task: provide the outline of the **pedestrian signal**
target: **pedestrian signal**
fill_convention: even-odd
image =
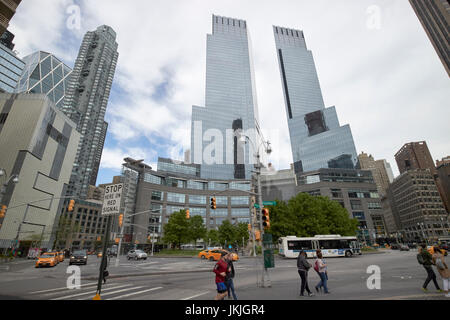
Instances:
[[[6,205],[2,205],[0,211],[0,218],[5,218],[6,214],[7,207]]]

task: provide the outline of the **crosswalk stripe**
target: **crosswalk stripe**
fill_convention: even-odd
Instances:
[[[50,300],[59,300],[68,299],[76,297],[78,297],[86,295],[90,295],[95,294],[91,291],[87,292],[85,292],[72,295],[59,297]],[[128,287],[132,284],[128,284],[126,285],[116,286],[114,287],[102,289],[102,292],[126,287]]]
[[[137,292],[132,293],[124,295],[123,295],[109,299],[110,300],[115,300],[127,297],[134,295],[141,294],[147,292],[154,291],[160,289],[162,289],[162,287],[155,287],[157,288],[153,288],[145,290],[144,290]]]
[[[61,290],[66,290],[69,288],[65,287],[61,287],[63,288],[58,288],[45,290],[30,292],[30,294],[35,294],[49,292]],[[91,283],[80,285],[82,287],[90,286],[98,284],[93,282],[94,283]]]
[[[202,293],[189,297],[181,299],[182,300],[189,300],[203,295],[211,293],[208,291],[203,293]]]

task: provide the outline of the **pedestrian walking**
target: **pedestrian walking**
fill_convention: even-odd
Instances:
[[[299,254],[299,255],[297,259],[297,264],[298,272],[300,276],[301,280],[301,283],[300,296],[304,296],[304,294],[305,288],[308,293],[308,296],[313,296],[313,295],[309,288],[308,281],[308,273],[309,269],[313,266],[306,260],[307,256],[306,252],[302,250]]]
[[[228,264],[226,261],[225,256],[228,254],[224,252],[221,255],[221,257],[214,267],[213,272],[216,274],[215,281],[217,289],[217,294],[215,298],[215,300],[223,300],[224,298],[227,294],[227,288],[225,282],[226,273],[228,268]]]
[[[104,283],[106,283],[106,277],[110,276],[109,275],[109,272],[107,270],[107,266],[108,262],[106,258],[105,260],[105,263],[103,269],[102,275]]]
[[[450,297],[449,288],[450,275],[450,271],[441,250],[437,247],[434,248],[434,253],[432,256],[433,263],[436,267],[442,279],[443,283],[444,292],[446,293],[445,297]]]
[[[233,279],[235,276],[235,271],[233,263],[233,255],[234,254],[230,253],[226,256],[227,265],[228,264],[225,282],[227,289],[228,299],[231,299],[230,290],[234,300],[238,300],[235,291],[234,286]]]
[[[428,292],[428,291],[427,287],[430,281],[432,280],[438,292],[443,292],[440,288],[438,284],[436,279],[436,275],[433,270],[432,268],[433,262],[433,258],[432,256],[427,250],[426,244],[422,244],[418,254],[417,257],[418,262],[424,267],[427,273],[427,277],[422,287],[423,292]]]
[[[327,270],[327,265],[325,261],[321,252],[317,253],[317,258],[315,262],[315,266],[316,270],[319,274],[320,279],[319,283],[315,286],[316,291],[318,292],[323,288],[325,294],[329,294],[330,293],[327,286],[328,277]]]

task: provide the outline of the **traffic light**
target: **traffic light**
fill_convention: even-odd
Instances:
[[[68,208],[68,211],[71,212],[74,210],[75,200],[71,199],[73,200],[70,200]]]
[[[119,227],[122,227],[123,223],[124,216],[125,215],[121,214],[119,216]]]
[[[217,198],[213,197],[211,199],[211,209],[215,210],[217,207],[216,203],[216,199]]]
[[[147,240],[151,241],[149,240],[151,240],[151,236],[149,235],[148,234]]]
[[[270,227],[270,223],[269,210],[267,208],[263,208],[262,210],[262,214],[263,226],[265,230],[269,229]]]
[[[261,233],[258,229],[256,232],[255,230],[255,239],[256,241],[260,241],[261,239]]]
[[[190,212],[188,208],[186,211],[186,219],[190,219]]]
[[[248,224],[248,231],[251,231],[252,229],[252,225],[250,224]]]
[[[115,238],[115,243],[118,244],[120,240],[120,238]]]
[[[0,218],[4,218],[6,214],[7,207],[6,205],[2,205],[0,211]]]

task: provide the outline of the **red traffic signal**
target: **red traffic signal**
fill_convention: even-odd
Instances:
[[[270,223],[269,210],[267,208],[263,208],[262,211],[262,216],[263,226],[266,230],[270,228]]]

